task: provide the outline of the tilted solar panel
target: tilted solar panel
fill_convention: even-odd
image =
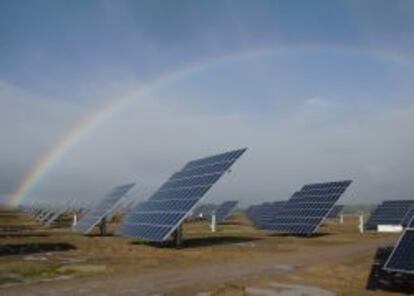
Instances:
[[[219,223],[224,222],[231,214],[235,209],[238,203],[238,201],[225,201],[219,206],[215,212],[216,222]]]
[[[411,221],[399,239],[393,251],[384,266],[384,269],[391,271],[407,273],[414,273],[414,218],[412,218]]]
[[[414,200],[388,200],[379,205],[373,212],[365,224],[365,229],[372,230],[376,230],[379,225],[403,225],[404,219],[414,204]],[[409,222],[405,222],[406,225]]]
[[[401,224],[403,227],[407,227],[411,220],[414,216],[414,203],[409,209],[405,215],[401,223]]]
[[[136,184],[134,183],[130,183],[115,187],[107,196],[90,210],[91,211],[86,212],[85,216],[81,218],[74,228],[75,231],[86,233],[90,232],[103,218],[109,215],[116,206],[117,202]]]
[[[276,201],[274,202],[267,202],[259,205],[255,205],[248,208],[246,212],[247,215],[249,219],[253,222],[256,227],[260,229],[267,223],[271,221],[276,217],[279,210],[285,205],[287,201]]]
[[[69,209],[73,201],[72,199],[71,201],[67,202],[61,209],[57,210],[56,211],[44,224],[45,226],[49,226],[50,225],[63,214]]]
[[[132,209],[124,220],[119,232],[125,236],[141,238],[146,240],[158,242],[166,240],[180,225],[186,217],[197,205],[206,193],[247,149],[240,149],[192,161],[186,164],[180,171],[175,173],[145,202],[139,204]]]
[[[322,222],[327,216],[337,201],[351,183],[352,181],[346,180],[346,181],[319,183],[304,185],[300,191],[294,194],[294,196],[280,209],[275,217],[269,221],[261,223],[260,227],[267,230],[286,233],[297,234],[303,234],[310,235],[316,231]]]
[[[332,209],[329,213],[327,217],[327,218],[332,219],[337,218],[338,216],[342,211],[344,207],[343,205],[337,205],[332,208]]]

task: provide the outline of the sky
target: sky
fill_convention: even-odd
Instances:
[[[243,206],[269,201],[287,199],[305,183],[353,178],[353,183],[342,199],[342,203],[377,203],[385,199],[414,199],[414,159],[411,154],[414,141],[414,2],[410,1],[157,1],[0,1],[0,203],[11,203],[12,199],[21,203],[45,202],[58,204],[74,198],[79,201],[98,200],[115,185],[132,181],[138,183],[128,198],[143,201],[167,178],[189,160],[246,146],[249,150],[206,196],[208,203],[238,198]],[[37,172],[29,187],[26,178]]]

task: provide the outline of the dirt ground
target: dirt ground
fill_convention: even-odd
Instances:
[[[224,225],[219,225],[216,233],[211,233],[206,222],[193,222],[184,224],[185,248],[179,249],[168,246],[161,247],[116,236],[101,237],[94,234],[86,236],[73,233],[68,229],[41,229],[29,219],[18,213],[2,211],[0,215],[0,226],[3,230],[0,237],[0,295],[229,295],[407,295],[407,291],[399,292],[391,287],[371,289],[376,285],[369,285],[370,281],[379,279],[371,271],[378,248],[387,245],[392,245],[398,236],[394,234],[358,233],[356,217],[348,217],[343,225],[334,220],[326,223],[313,238],[271,234],[254,229],[246,219],[240,214]]]

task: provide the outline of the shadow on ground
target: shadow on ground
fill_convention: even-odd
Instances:
[[[396,292],[408,294],[414,294],[414,275],[391,272],[384,270],[383,267],[391,253],[394,247],[386,246],[388,247],[379,247],[377,250],[367,283],[366,288],[368,290],[374,291],[377,290],[381,290],[389,292]]]
[[[328,236],[333,235],[333,233],[321,232],[320,233],[316,233],[309,235],[305,234],[301,234],[283,233],[276,233],[270,234],[270,236],[275,237],[289,237],[306,238],[315,238]]]
[[[184,239],[182,243],[181,247],[188,248],[197,248],[213,246],[217,245],[236,244],[241,244],[256,241],[261,239],[254,237],[246,237],[224,236],[217,236],[215,237],[206,237],[192,238]],[[141,244],[159,247],[165,247],[169,248],[172,247],[176,247],[174,241],[170,240],[160,243],[156,243],[137,241],[131,243],[134,244]]]
[[[38,253],[48,252],[61,251],[66,251],[76,249],[74,245],[66,243],[26,243],[24,244],[8,244],[0,245],[0,256],[19,255],[31,254]]]

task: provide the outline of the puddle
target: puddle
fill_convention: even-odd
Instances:
[[[48,258],[47,258],[43,256],[26,256],[22,259],[28,261],[48,261]]]
[[[278,270],[282,271],[289,272],[294,270],[294,267],[290,265],[284,264],[275,264],[273,267]]]

